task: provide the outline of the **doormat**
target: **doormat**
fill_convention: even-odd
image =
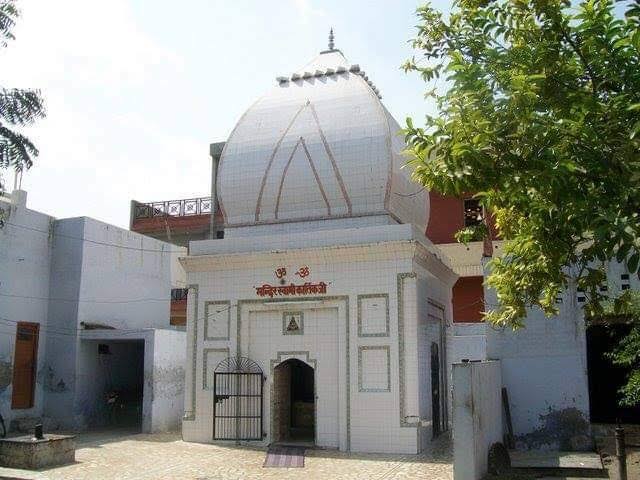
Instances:
[[[304,467],[304,458],[305,448],[301,447],[273,446],[268,449],[263,466],[264,467],[299,468]]]

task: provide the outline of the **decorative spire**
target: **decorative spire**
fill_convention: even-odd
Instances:
[[[329,37],[329,41],[328,46],[330,51],[333,51],[334,49],[334,35],[332,27],[330,30]]]

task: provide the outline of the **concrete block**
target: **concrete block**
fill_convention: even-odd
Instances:
[[[44,439],[38,440],[30,435],[23,436],[5,439],[0,439],[0,466],[12,468],[27,469],[34,470],[57,465],[61,465],[75,462],[75,436],[63,435],[46,435]]]
[[[479,480],[488,472],[488,454],[491,446],[502,440],[503,427],[502,422],[501,388],[502,384],[500,361],[484,361],[480,362],[457,363],[453,365],[453,432],[454,454],[454,480]]]

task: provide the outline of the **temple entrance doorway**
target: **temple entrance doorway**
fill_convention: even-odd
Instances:
[[[290,359],[280,364],[274,368],[274,381],[272,407],[272,443],[291,444],[315,444],[315,421],[315,373],[313,368],[307,364],[297,359]]]

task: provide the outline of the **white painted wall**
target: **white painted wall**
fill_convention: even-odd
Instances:
[[[508,391],[517,448],[571,448],[571,437],[589,434],[589,409],[588,376],[586,353],[586,332],[583,311],[584,303],[579,300],[581,294],[572,286],[561,297],[558,315],[547,319],[539,309],[529,309],[524,328],[519,330],[487,328],[487,357],[501,360],[503,382]],[[623,263],[611,262],[607,266],[607,278],[608,290],[611,295],[617,295],[623,291],[623,284],[632,289],[639,289],[640,285],[637,275],[629,275]],[[486,289],[485,297],[489,305],[497,303],[495,292]]]
[[[451,334],[449,337],[449,361],[452,363],[459,363],[463,360],[487,360],[487,341],[486,330],[492,328],[484,323],[457,323],[452,325]]]
[[[349,294],[351,406],[350,419],[351,427],[350,446],[353,451],[380,451],[413,453],[417,451],[416,428],[400,428],[398,386],[398,357],[396,289],[396,273],[412,270],[411,261],[365,261],[366,257],[352,258],[350,262],[331,262],[331,253],[325,252],[320,259],[308,254],[302,261],[285,255],[263,267],[255,263],[247,264],[247,268],[189,274],[188,284],[198,284],[198,339],[196,345],[197,370],[186,377],[189,384],[195,375],[196,421],[186,421],[183,425],[183,437],[190,441],[210,442],[212,434],[212,393],[203,388],[203,378],[212,378],[215,365],[225,356],[210,357],[207,363],[208,371],[203,373],[205,349],[229,349],[229,355],[236,355],[237,304],[239,299],[256,299],[254,286],[269,282],[273,284],[273,269],[279,265],[285,265],[293,273],[300,265],[307,264],[312,271],[311,282],[326,281],[331,282],[326,296]],[[243,353],[259,363],[265,374],[269,376],[270,362],[278,351],[310,351],[312,357],[318,360],[319,395],[326,408],[319,408],[319,445],[347,449],[346,428],[345,357],[327,348],[345,343],[344,312],[340,318],[341,329],[334,319],[326,318],[324,328],[318,331],[314,324],[312,310],[334,305],[323,304],[314,306],[297,305],[292,297],[293,306],[274,306],[270,317],[261,318],[259,324],[253,323],[251,310],[242,310],[242,329],[250,330],[251,345],[244,344]],[[359,346],[385,346],[390,348],[391,356],[390,370],[392,390],[388,392],[358,392],[358,350]],[[357,338],[357,293],[387,293],[390,299],[391,336]],[[204,341],[205,302],[227,300],[232,304],[230,319],[230,340]],[[305,310],[305,336],[282,336],[281,313],[286,309]],[[267,378],[264,406],[265,416],[264,432],[270,433],[270,397],[268,391],[271,379]],[[195,309],[191,303],[195,297],[190,292],[188,325],[192,328]],[[415,318],[415,294],[406,314]],[[342,409],[339,413],[333,410],[338,402]],[[187,396],[186,408],[190,409],[190,398]],[[414,375],[409,377],[409,381],[416,381]]]
[[[26,192],[16,191],[10,198],[0,197],[0,207],[6,225],[0,229],[0,410],[8,425],[13,418],[49,416],[64,428],[84,427],[91,412],[85,400],[83,382],[91,376],[90,362],[79,337],[82,322],[102,324],[116,328],[118,332],[128,334],[151,328],[169,328],[170,289],[184,283],[184,273],[175,258],[186,250],[85,217],[58,220],[26,208]],[[11,387],[16,323],[20,321],[40,323],[37,382],[34,409],[11,411]],[[159,344],[158,362],[167,370],[174,360],[180,368],[183,342],[173,331],[162,337],[167,344]],[[147,362],[152,373],[155,359],[152,334]],[[169,411],[182,401],[177,399],[167,407],[158,406],[158,412]],[[175,418],[159,424],[159,430],[176,424]],[[169,384],[159,388],[170,389]],[[182,389],[177,381],[176,390]]]
[[[264,225],[236,227],[225,227],[225,238],[229,239],[231,238],[241,240],[245,238],[256,237],[263,237],[269,235],[286,235],[303,233],[307,233],[311,231],[320,231],[369,227],[378,225],[396,225],[398,222],[388,215],[370,215],[372,216],[328,219],[313,221],[305,221],[278,223]]]
[[[153,346],[151,419],[150,432],[156,432],[175,431],[180,429],[184,403],[184,377],[186,357],[186,335],[185,331],[163,330],[154,330]],[[145,371],[149,367],[145,366]]]
[[[316,388],[316,417],[317,421],[316,441],[319,446],[331,448],[339,448],[339,421],[340,385],[337,379],[341,376],[339,370],[340,358],[339,351],[344,345],[344,318],[339,322],[338,306],[325,305],[312,307],[301,305],[293,306],[295,310],[303,309],[303,335],[282,335],[282,313],[291,309],[292,305],[284,306],[274,305],[267,307],[261,305],[248,308],[244,331],[245,335],[244,354],[261,365],[267,378],[265,385],[264,410],[265,430],[269,436],[269,440],[273,441],[271,434],[271,388],[273,381],[270,370],[271,360],[277,360],[276,352],[309,352],[308,358],[304,355],[298,355],[300,360],[306,362],[313,368]]]
[[[82,271],[79,299],[78,322],[88,322],[104,324],[120,329],[153,328],[167,328],[169,316],[172,262],[173,258],[172,251],[178,249],[167,243],[88,218],[84,216]]]
[[[502,384],[500,362],[495,361],[479,362],[457,363],[453,365],[453,433],[454,455],[454,480],[479,480],[487,473],[488,461],[488,451],[492,444],[502,441],[503,426],[502,421],[501,390]]]
[[[565,292],[558,316],[547,319],[540,310],[529,310],[524,329],[516,330],[487,328],[487,354],[489,358],[500,359],[503,382],[508,391],[516,446],[522,448],[568,448],[569,439],[563,437],[569,432],[588,433],[589,407],[585,325],[582,313],[574,295]],[[489,304],[496,304],[493,292],[487,291]]]
[[[420,451],[428,448],[433,437],[433,415],[431,377],[431,343],[437,343],[441,365],[441,372],[442,382],[440,391],[441,403],[440,416],[450,421],[450,393],[451,389],[449,347],[447,343],[447,339],[452,326],[452,308],[451,291],[452,285],[437,277],[427,271],[419,265],[413,265],[417,273],[417,348],[418,392],[419,418],[421,426],[418,430]],[[436,308],[434,304],[442,308]],[[438,320],[441,316],[442,322]]]
[[[627,289],[631,289],[636,290],[640,289],[640,279],[638,275],[634,274],[630,275],[624,263],[610,262],[607,266],[607,280],[609,291],[612,295],[617,295]],[[627,276],[629,279],[623,279],[622,276]]]
[[[76,385],[76,373],[78,358],[77,318],[79,306],[78,301],[82,271],[83,231],[83,218],[73,218],[54,222],[52,241],[52,255],[50,269],[48,332],[46,337],[47,359],[43,372],[47,394],[43,414],[58,420],[63,428],[73,428],[77,422],[84,423],[74,410],[74,400]]]
[[[47,339],[50,353],[45,371],[51,391],[45,409],[45,414],[60,420],[63,426],[70,428],[86,426],[86,403],[75,391],[84,356],[78,354],[78,340],[76,336],[83,322],[103,325],[130,332],[150,328],[168,328],[173,251],[175,247],[154,239],[85,217],[55,221],[49,308],[50,324],[54,334]]]
[[[418,304],[428,300],[418,295],[415,272],[418,264],[423,265],[427,296],[450,305],[450,297],[442,277],[448,276],[451,284],[456,278],[431,252],[418,262],[417,251],[428,251],[410,225],[391,225],[333,231],[304,232],[281,236],[251,237],[190,243],[190,256],[184,260],[187,270],[187,283],[195,287],[189,293],[187,319],[188,345],[183,438],[190,441],[212,442],[212,394],[205,380],[211,378],[216,364],[226,355],[238,355],[236,331],[240,328],[242,336],[240,354],[253,356],[265,372],[270,372],[270,361],[279,350],[308,351],[322,359],[327,335],[334,339],[329,342],[338,346],[337,373],[330,381],[320,380],[319,398],[333,395],[337,387],[338,408],[338,447],[344,450],[378,452],[416,453],[423,448],[418,431],[427,429],[420,424],[421,408],[419,377],[427,372],[418,367]],[[299,284],[305,281],[328,283],[326,298],[314,306],[296,303],[297,298],[283,298],[291,309],[307,311],[338,307],[338,329],[334,333],[333,320],[327,320],[326,330],[316,334],[311,331],[300,338],[293,335],[282,335],[280,322],[266,317],[255,324],[251,322],[251,314],[267,305],[256,294],[255,287],[267,283],[278,285],[273,270],[284,265],[289,273],[286,281]],[[389,348],[390,391],[361,391],[358,384],[360,370],[358,352],[362,347]],[[390,334],[378,336],[358,336],[358,295],[388,295]],[[228,329],[229,339],[205,339],[206,302],[229,302]],[[335,446],[334,418],[331,413],[331,421],[320,427],[327,446]],[[400,347],[398,317],[401,303],[404,315],[404,344]],[[324,358],[318,365],[318,379],[337,360]],[[311,275],[303,280],[293,274],[302,265],[310,267]],[[349,367],[347,371],[345,321],[349,318]],[[345,300],[331,300],[331,296],[348,297],[348,312],[341,313]],[[403,297],[398,299],[399,274],[408,274],[402,281]],[[238,302],[252,300],[252,307],[246,305],[238,312]],[[386,361],[375,365],[386,376]],[[281,313],[284,307],[268,304],[272,311]],[[269,434],[268,413],[263,430]],[[269,398],[266,394],[264,407],[270,409]],[[405,361],[402,376],[400,370],[400,358]],[[249,345],[245,344],[247,338],[256,339]],[[414,424],[403,424],[415,418]]]
[[[186,288],[186,273],[180,263],[179,259],[188,253],[186,248],[176,247],[174,246],[171,251],[171,274],[170,272],[171,280],[171,288]]]
[[[44,391],[42,370],[45,364],[48,298],[49,290],[49,265],[51,254],[51,245],[49,233],[53,218],[47,215],[30,210],[26,207],[27,193],[23,191],[14,191],[10,197],[0,197],[0,217],[4,219],[4,227],[0,229],[0,413],[4,417],[7,427],[14,418],[38,416],[42,413],[42,400]],[[11,402],[15,339],[17,322],[30,322],[40,324],[40,338],[38,352],[38,371],[35,394],[34,408],[26,410],[11,410]]]

